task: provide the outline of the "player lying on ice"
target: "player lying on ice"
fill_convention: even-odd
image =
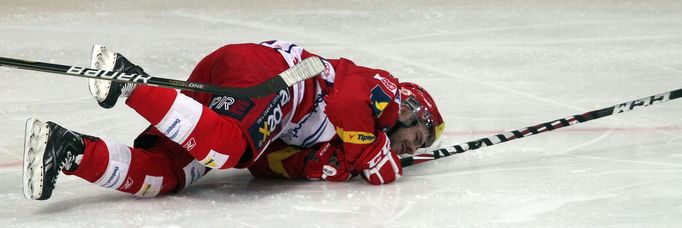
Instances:
[[[132,147],[110,140],[73,132],[51,122],[43,122],[33,119],[27,120],[24,159],[24,193],[27,198],[41,200],[50,198],[59,172],[69,175],[75,175],[98,185],[143,197],[152,197],[163,193],[176,192],[193,183],[212,169],[247,168],[257,177],[305,178],[344,181],[359,174],[366,182],[377,185],[393,182],[403,174],[398,154],[412,154],[418,148],[431,146],[445,127],[433,100],[423,88],[411,83],[400,83],[386,71],[358,66],[348,59],[325,59],[326,70],[317,76],[263,98],[245,98],[138,85],[100,80],[90,80],[90,90],[103,108],[113,107],[119,97],[127,97],[124,102],[152,124],[137,137]],[[224,46],[202,59],[191,74],[188,81],[235,87],[248,87],[267,80],[313,54],[293,44],[283,41],[272,41],[259,44],[237,44]],[[143,70],[119,54],[111,52],[100,46],[94,46],[91,64],[92,68],[144,74]]]

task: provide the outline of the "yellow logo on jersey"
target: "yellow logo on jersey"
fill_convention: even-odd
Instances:
[[[370,100],[372,105],[372,107],[374,116],[379,117],[383,112],[390,102],[392,101],[391,96],[384,92],[382,88],[378,85],[371,90]]]
[[[217,166],[217,164],[216,164],[214,159],[212,158],[208,158],[210,159],[206,159],[208,160],[204,162],[202,161],[205,166],[212,168],[216,168]]]
[[[263,133],[263,137],[260,143],[266,142],[265,141],[266,139],[270,137],[269,136],[271,133],[270,129],[269,131],[268,123],[266,120],[264,123],[264,127],[260,128],[259,127],[259,131],[262,135]]]
[[[380,112],[384,112],[383,111],[389,103],[390,102],[386,102],[374,101],[374,105],[377,110],[380,110]]]
[[[151,184],[147,183],[145,183],[142,188],[140,195],[140,196],[144,197],[151,190],[152,186]]]
[[[368,144],[372,143],[376,140],[376,136],[373,133],[356,131],[345,131],[344,129],[340,128],[336,128],[337,135],[339,135],[343,142],[347,143],[358,144]]]

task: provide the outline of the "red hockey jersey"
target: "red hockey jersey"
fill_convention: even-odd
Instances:
[[[182,92],[228,118],[238,119],[249,143],[252,156],[241,160],[237,167],[246,167],[261,156],[271,142],[278,139],[290,145],[305,148],[329,140],[337,134],[343,142],[344,156],[351,164],[361,156],[364,149],[374,143],[377,133],[388,130],[397,120],[400,101],[398,90],[398,80],[385,71],[355,65],[352,61],[343,58],[323,60],[327,66],[323,73],[311,79],[300,82],[287,89],[266,97],[246,99],[230,96],[187,91]],[[284,41],[270,41],[259,44],[236,44],[224,46],[204,58],[197,66],[188,81],[200,82],[233,87],[245,87],[254,85],[267,80],[313,54],[291,43]]]

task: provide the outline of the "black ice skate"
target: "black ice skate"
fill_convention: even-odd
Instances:
[[[109,51],[103,46],[94,44],[91,57],[91,68],[95,69],[122,72],[128,74],[136,73],[137,74],[148,76],[141,67],[134,64],[127,60],[123,55]],[[107,109],[113,107],[116,103],[119,97],[128,97],[136,86],[134,83],[129,83],[115,82],[107,80],[89,79],[89,88],[91,93],[96,99],[100,106]]]
[[[30,118],[26,124],[23,165],[23,191],[26,199],[45,200],[50,198],[55,185],[57,176],[63,168],[70,171],[74,171],[78,166],[76,161],[78,156],[83,154],[85,146],[81,135],[75,132],[70,131],[54,123],[50,122],[44,123],[36,119]]]

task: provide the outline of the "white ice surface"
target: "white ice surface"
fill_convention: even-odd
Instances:
[[[74,65],[87,66],[91,44],[100,43],[121,52],[155,76],[185,79],[199,59],[224,44],[280,39],[289,40],[326,57],[348,57],[359,64],[385,69],[402,79],[422,83],[436,99],[448,125],[441,146],[447,146],[679,88],[682,83],[682,1],[597,1],[585,0],[563,1],[458,1],[436,0],[412,1],[223,1],[75,1],[0,0],[0,56]],[[104,111],[89,96],[85,79],[0,68],[0,227],[491,227],[679,227],[682,223],[682,102],[675,101],[643,109],[406,168],[404,177],[398,183],[377,187],[356,180],[346,183],[269,180],[253,180],[245,170],[216,171],[178,194],[152,199],[137,199],[129,195],[102,188],[71,176],[60,176],[52,199],[45,202],[23,200],[20,182],[20,168],[24,120],[30,116],[55,121],[70,129],[129,143],[147,124],[124,104]]]

